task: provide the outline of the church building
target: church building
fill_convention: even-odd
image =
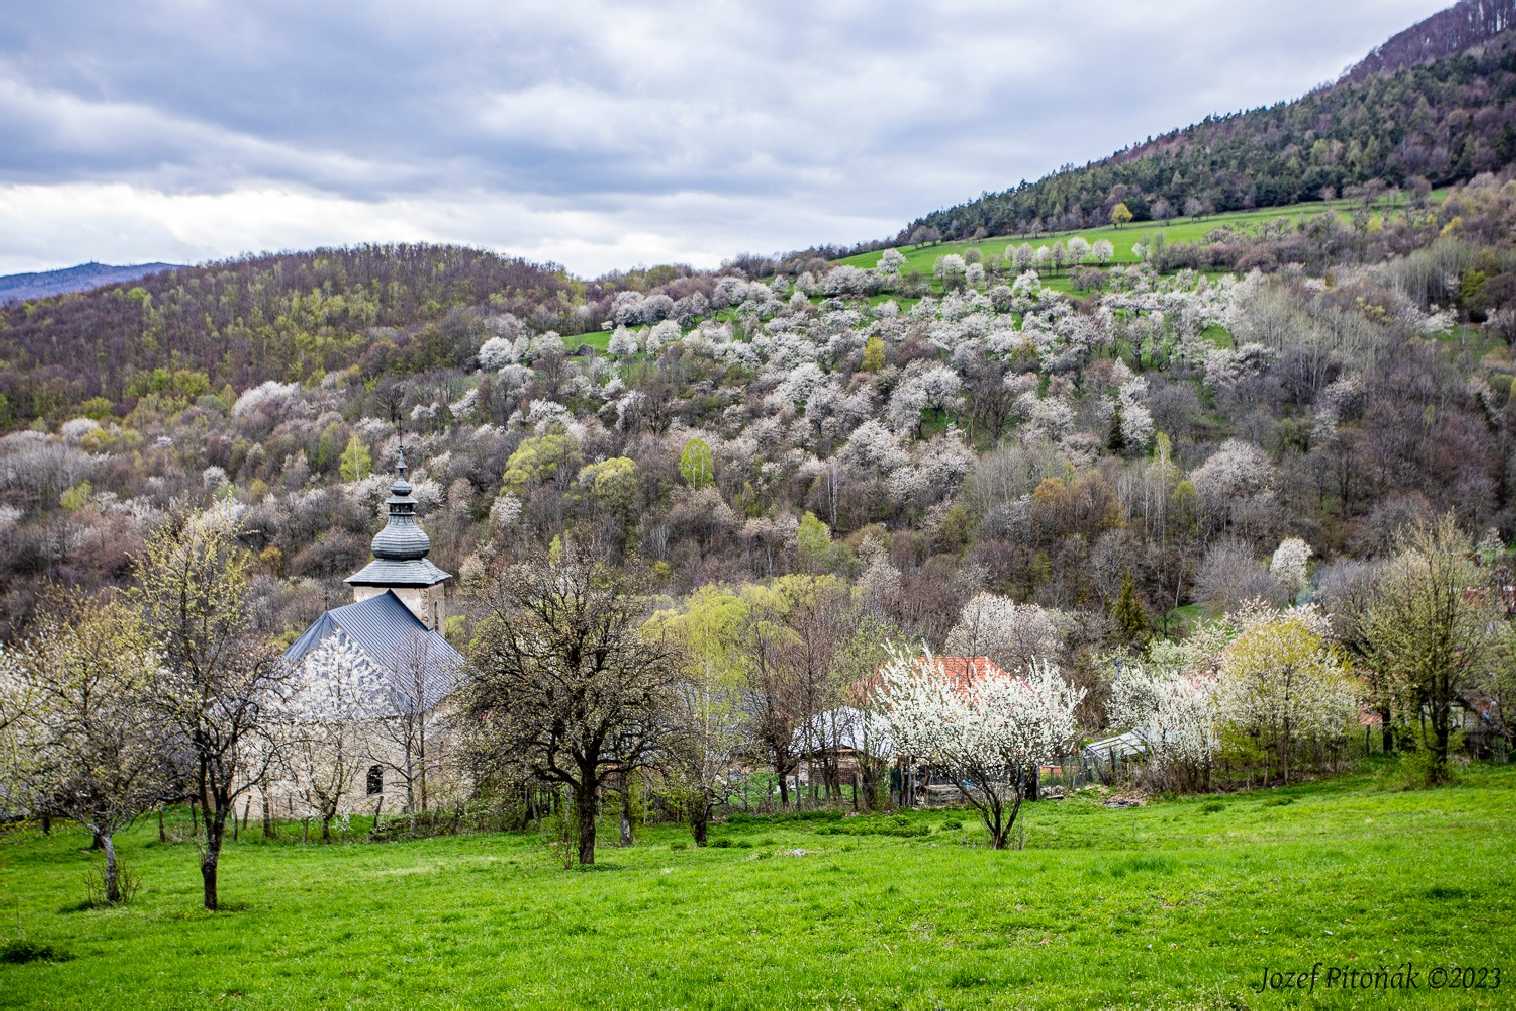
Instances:
[[[387,504],[389,520],[371,541],[372,560],[345,581],[352,587],[354,602],[326,611],[313,622],[283,656],[287,664],[294,666],[335,636],[354,645],[371,668],[377,682],[388,687],[393,705],[373,714],[378,718],[407,713],[434,713],[458,687],[463,658],[441,633],[446,603],[444,586],[453,577],[428,560],[430,540],[416,517],[416,505],[402,451]],[[387,792],[382,766],[375,765],[361,786],[369,796]]]

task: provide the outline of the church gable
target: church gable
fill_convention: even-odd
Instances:
[[[388,592],[324,612],[285,653],[285,662],[296,665],[333,636],[342,636],[355,645],[402,699],[412,698],[419,680],[422,709],[433,709],[457,688],[463,657],[437,631],[427,628],[393,592]]]

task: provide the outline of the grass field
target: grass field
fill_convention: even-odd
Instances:
[[[571,352],[575,351],[582,345],[586,345],[603,354],[607,352],[609,342],[612,335],[609,331],[597,330],[573,335],[564,335],[562,339],[566,349]]]
[[[687,849],[676,827],[647,829],[633,850],[604,849],[594,871],[562,872],[534,835],[478,836],[405,843],[313,845],[249,842],[231,845],[223,863],[223,912],[200,911],[195,851],[190,843],[159,845],[146,824],[122,839],[123,856],[146,881],[132,906],[79,910],[89,856],[80,832],[13,833],[0,840],[0,938],[55,945],[71,959],[0,965],[0,1005],[60,1008],[227,1006],[985,1007],[1271,1007],[1303,1003],[1297,993],[1251,992],[1266,968],[1307,969],[1313,964],[1504,966],[1499,990],[1392,994],[1394,1006],[1498,1007],[1516,1004],[1516,963],[1509,944],[1516,917],[1516,767],[1470,769],[1451,789],[1403,791],[1389,769],[1289,789],[1168,801],[1120,811],[1086,799],[1038,802],[1026,812],[1027,846],[1020,852],[988,852],[972,819],[953,811],[824,821],[747,821],[716,826],[717,848]],[[1380,1005],[1384,995],[1318,991],[1309,1003]]]
[[[1347,220],[1356,205],[1356,201],[1338,200],[1327,203],[1315,202],[1241,212],[1218,214],[1200,218],[1179,218],[1164,222],[1135,222],[1119,228],[1106,227],[1032,235],[990,237],[980,241],[948,242],[930,245],[898,247],[907,259],[902,272],[918,271],[930,278],[938,258],[949,253],[963,254],[976,247],[986,260],[1002,256],[1007,246],[1026,242],[1034,248],[1079,235],[1092,243],[1101,239],[1109,240],[1114,246],[1113,264],[1138,262],[1131,248],[1136,242],[1151,243],[1160,232],[1168,243],[1192,243],[1202,240],[1212,230],[1222,226],[1253,232],[1267,222],[1283,218],[1293,223],[1324,213],[1335,213]],[[875,251],[842,258],[839,263],[870,268],[877,264],[881,252]],[[1433,199],[1439,199],[1443,191],[1433,193]]]

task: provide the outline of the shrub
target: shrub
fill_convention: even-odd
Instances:
[[[74,956],[50,945],[37,944],[17,937],[0,946],[0,963],[21,964],[37,961],[60,962],[69,960]]]
[[[86,906],[93,908],[104,908],[114,904],[123,905],[130,904],[140,888],[140,877],[129,870],[124,861],[118,859],[117,865],[119,898],[115,904],[108,900],[103,866],[96,866],[85,872],[84,879],[86,891]]]
[[[852,818],[821,826],[815,830],[818,835],[876,835],[908,838],[930,835],[931,825],[925,822],[913,824],[907,816],[897,815],[888,817],[878,816],[869,816]]]

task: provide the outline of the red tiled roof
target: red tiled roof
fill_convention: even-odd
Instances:
[[[1011,675],[987,656],[970,657],[956,656],[933,656],[934,666],[938,674],[951,680],[955,688],[962,690],[987,677],[1011,677]]]
[[[938,674],[950,680],[954,688],[961,691],[987,677],[999,677],[1008,678],[1013,676],[988,657],[942,656],[933,655],[932,659],[934,668]],[[859,700],[868,700],[879,685],[878,671],[853,685],[851,691],[853,697]]]

